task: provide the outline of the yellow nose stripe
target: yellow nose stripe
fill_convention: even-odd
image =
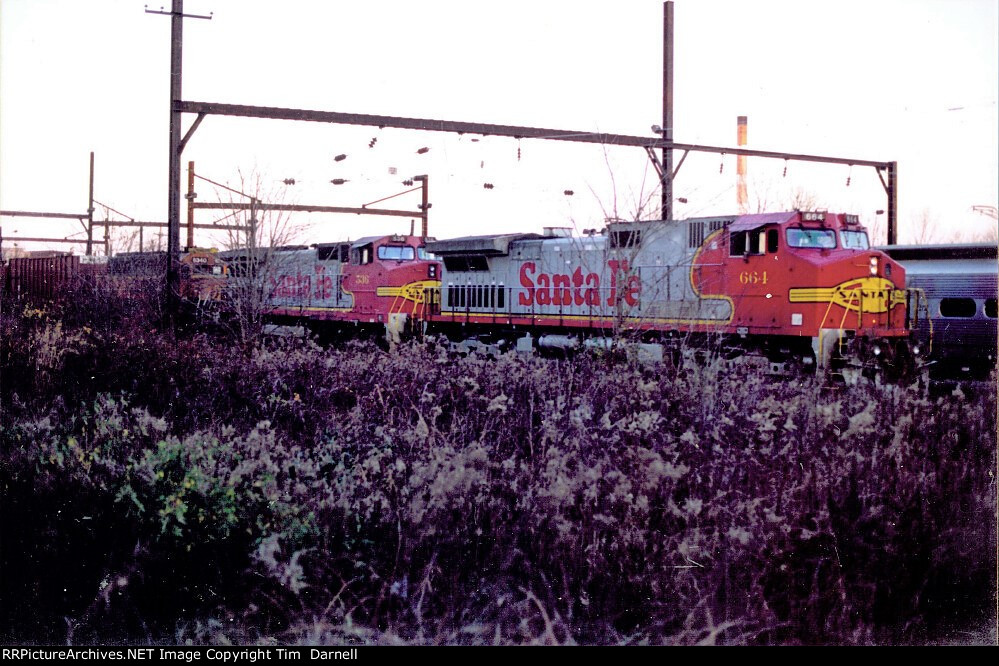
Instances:
[[[863,313],[881,314],[898,305],[905,303],[905,290],[896,289],[892,281],[879,277],[865,277],[844,282],[834,287],[820,288],[797,288],[789,290],[789,303],[831,303],[852,311],[858,311],[862,309]]]

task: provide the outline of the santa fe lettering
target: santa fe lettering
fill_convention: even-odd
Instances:
[[[519,280],[522,290],[518,296],[518,303],[522,306],[544,305],[567,306],[575,305],[600,306],[600,275],[594,272],[584,273],[578,266],[572,274],[559,274],[537,273],[536,263],[528,261],[521,265]],[[630,306],[638,305],[641,289],[641,281],[637,275],[628,275],[621,285],[617,274],[630,272],[628,260],[609,260],[607,264],[610,271],[610,293],[606,301],[607,306],[615,306],[621,301]]]

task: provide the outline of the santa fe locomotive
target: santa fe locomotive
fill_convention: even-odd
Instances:
[[[905,269],[887,255],[871,248],[867,234],[854,215],[796,211],[783,213],[702,218],[679,221],[622,222],[609,224],[604,234],[575,237],[553,230],[547,236],[527,235],[482,236],[431,242],[427,248],[443,259],[441,301],[428,320],[456,336],[458,327],[467,334],[497,337],[529,336],[538,347],[609,346],[625,332],[653,350],[709,346],[730,357],[751,353],[777,367],[789,364],[824,368],[847,364],[877,364],[900,370],[908,361],[909,316],[919,312],[918,294],[905,290]]]
[[[328,334],[385,333],[390,340],[398,341],[404,336],[416,332],[429,313],[428,304],[438,297],[440,284],[440,264],[428,254],[423,238],[411,234],[361,238],[357,241],[224,252],[222,256],[229,264],[235,277],[228,290],[230,300],[259,297],[259,306],[272,323],[283,325],[306,325],[321,337]]]
[[[414,236],[389,236],[288,250],[282,267],[271,279],[267,303],[271,315],[284,320],[384,327],[394,339],[407,332],[438,333],[472,347],[567,350],[578,347],[610,347],[623,340],[654,356],[689,348],[714,349],[729,357],[749,355],[764,359],[775,368],[792,365],[826,369],[847,364],[880,365],[898,370],[909,361],[909,330],[922,309],[918,293],[906,289],[904,267],[870,245],[867,234],[854,215],[796,211],[784,213],[611,223],[604,232],[573,237],[558,228],[545,233],[478,236],[435,241]]]

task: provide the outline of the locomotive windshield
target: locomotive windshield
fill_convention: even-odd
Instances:
[[[787,231],[787,242],[790,247],[801,248],[834,249],[836,245],[835,231],[824,229],[812,229],[790,228]]]
[[[869,240],[866,231],[840,231],[840,240],[842,248],[865,250],[869,249]]]
[[[423,246],[417,247],[418,258],[421,260],[437,260],[437,256],[432,253],[427,251],[427,249]]]
[[[398,246],[386,245],[378,248],[378,258],[384,260],[410,261],[415,258],[415,251],[413,247],[407,246]]]

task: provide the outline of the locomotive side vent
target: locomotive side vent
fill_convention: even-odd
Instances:
[[[704,242],[707,236],[712,233],[727,226],[728,221],[724,219],[716,219],[707,221],[703,220],[693,221],[689,222],[688,231],[688,247],[692,249],[699,248]]]
[[[705,237],[705,225],[704,221],[694,221],[689,223],[688,234],[688,248],[698,248],[703,244]]]

